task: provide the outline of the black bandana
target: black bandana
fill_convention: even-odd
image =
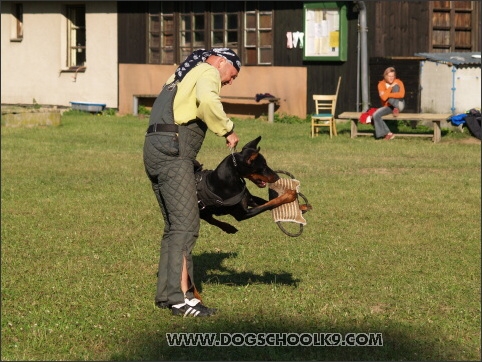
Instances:
[[[222,57],[235,67],[235,68],[239,73],[241,65],[241,61],[235,52],[228,48],[214,48],[210,50],[199,49],[190,54],[175,71],[175,80],[180,82],[188,72],[198,64],[205,61],[209,56],[213,55]]]

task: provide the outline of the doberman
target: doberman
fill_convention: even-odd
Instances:
[[[197,162],[195,166],[198,200],[200,211],[200,217],[207,222],[220,228],[227,233],[234,233],[238,231],[234,226],[216,219],[213,215],[231,215],[238,221],[246,220],[259,214],[295,200],[297,196],[296,190],[291,190],[268,201],[251,194],[248,190],[244,179],[248,179],[260,188],[264,188],[267,184],[276,182],[280,177],[268,166],[258,146],[261,136],[248,143],[242,148],[241,152],[235,152],[228,156],[213,170],[202,170],[202,165]]]

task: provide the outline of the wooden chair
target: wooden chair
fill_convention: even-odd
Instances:
[[[316,113],[311,116],[311,132],[313,138],[318,132],[318,127],[329,127],[330,133],[330,139],[333,135],[337,136],[337,132],[335,119],[335,115],[337,99],[341,81],[341,77],[339,77],[338,86],[337,84],[336,94],[332,95],[313,95],[313,99],[315,102],[315,111]]]

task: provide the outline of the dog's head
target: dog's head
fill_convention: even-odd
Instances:
[[[241,152],[235,154],[237,165],[237,169],[241,177],[248,179],[261,188],[266,187],[267,183],[274,183],[280,178],[267,164],[266,159],[260,154],[258,144],[261,139],[261,135],[259,137],[249,142],[242,148]]]

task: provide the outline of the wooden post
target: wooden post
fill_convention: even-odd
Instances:
[[[134,95],[133,98],[133,113],[131,113],[135,116],[139,115],[138,114],[138,97]]]
[[[441,132],[440,121],[438,120],[434,120],[433,123],[433,128],[434,132],[433,141],[435,143],[437,143],[441,141]]]
[[[268,122],[270,123],[274,123],[274,109],[275,101],[273,100],[269,100],[268,111]]]
[[[357,130],[357,121],[359,120],[351,118],[353,119],[349,120],[351,121],[351,138],[356,138],[357,136],[358,131]]]

